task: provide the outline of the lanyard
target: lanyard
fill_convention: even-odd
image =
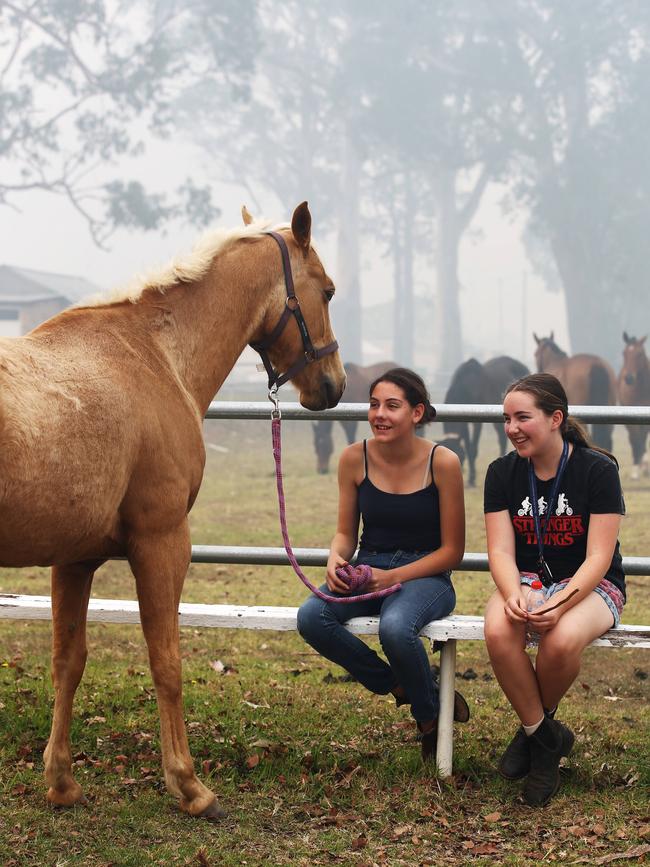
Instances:
[[[529,458],[528,465],[529,489],[532,510],[539,553],[538,574],[543,583],[553,582],[553,576],[544,557],[544,550],[543,533],[554,509],[559,487],[568,459],[568,443],[564,440],[562,453],[546,509],[546,518],[543,527],[540,519],[536,480],[533,465]]]

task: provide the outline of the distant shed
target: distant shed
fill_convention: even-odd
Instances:
[[[85,297],[100,292],[100,287],[81,277],[52,273],[8,265],[0,265],[0,336],[21,336],[55,314]]]

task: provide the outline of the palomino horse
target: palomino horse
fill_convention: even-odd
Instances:
[[[271,334],[278,336],[266,353],[275,366],[285,371],[304,350],[298,326],[292,322],[278,335],[276,325],[284,310],[296,305],[285,296],[285,278],[278,244],[260,223],[206,237],[188,259],[180,260],[127,293],[62,312],[22,338],[0,340],[0,566],[52,565],[52,669],[55,694],[52,728],[44,758],[49,802],[67,807],[82,800],[82,789],[72,776],[69,732],[74,695],[86,661],[86,613],[94,571],[108,558],[126,556],[133,571],[160,715],[162,758],[166,785],[187,813],[215,820],[224,814],[214,795],[196,778],[184,725],[177,611],[191,552],[187,515],[201,484],[205,455],[201,423],[209,404],[247,343],[261,343]],[[333,340],[327,307],[335,288],[310,244],[311,218],[306,202],[295,209],[291,226],[276,230],[288,250],[300,307],[315,345],[333,350],[325,358],[292,374],[302,405],[315,411],[336,405],[345,387],[345,374]]]
[[[639,339],[630,336],[624,331],[623,336],[625,344],[623,352],[623,366],[618,377],[618,393],[620,405],[628,406],[650,406],[650,364],[644,347],[646,336]],[[627,427],[634,465],[631,474],[633,479],[639,478],[643,467],[647,468],[647,458],[644,458],[649,427],[644,425],[628,425]]]
[[[569,357],[554,341],[554,336],[552,331],[548,338],[540,338],[533,333],[537,346],[535,357],[538,371],[555,375],[564,387],[570,404],[579,405],[617,405],[616,378],[613,370],[607,361],[595,355],[587,354],[579,354]],[[592,425],[592,437],[594,444],[611,452],[612,448],[612,424],[607,424]]]
[[[347,380],[345,391],[342,398],[342,402],[353,403],[367,403],[369,396],[369,386],[376,378],[390,369],[398,366],[395,362],[387,361],[364,367],[350,362],[345,364],[345,369]],[[334,449],[333,438],[333,432],[334,422],[324,419],[312,423],[314,443],[317,459],[317,472],[326,475],[329,471],[329,461]],[[353,443],[356,437],[357,421],[352,419],[340,420],[341,425],[344,429],[348,444]]]
[[[483,364],[472,358],[460,365],[454,373],[444,400],[445,404],[497,404],[501,403],[505,389],[514,381],[529,373],[528,369],[520,362],[508,356],[499,356]],[[468,465],[468,485],[474,487],[476,480],[476,461],[482,425],[479,421],[473,423],[470,433],[470,422],[444,422],[443,427],[446,437],[443,443],[456,452],[463,463],[463,458],[467,455]],[[499,439],[500,453],[504,454],[506,450],[506,438],[502,422],[494,423]],[[458,444],[454,445],[454,437]]]

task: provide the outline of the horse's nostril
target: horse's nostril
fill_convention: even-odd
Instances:
[[[325,380],[324,385],[325,395],[328,409],[334,406],[338,403],[339,396],[335,387],[331,380],[329,378]]]

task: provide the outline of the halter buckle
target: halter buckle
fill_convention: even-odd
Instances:
[[[269,390],[268,395],[268,400],[273,403],[274,407],[271,414],[272,419],[281,419],[281,412],[279,407],[278,388],[277,384],[275,382]]]

